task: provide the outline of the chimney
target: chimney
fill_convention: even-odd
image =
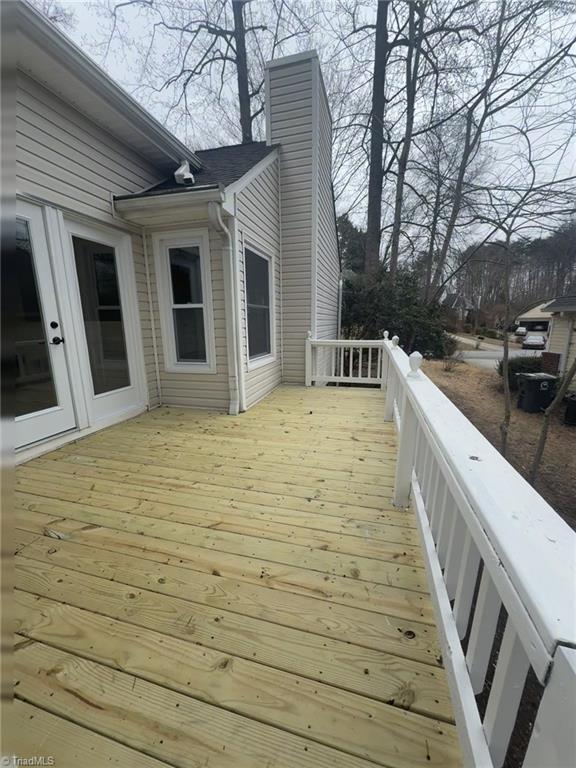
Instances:
[[[331,119],[317,53],[309,51],[269,62],[266,67],[266,143],[279,145],[282,285],[283,357],[284,381],[304,384],[305,372],[305,340],[309,330],[315,338],[338,338],[339,261],[331,177],[331,152],[332,142]]]

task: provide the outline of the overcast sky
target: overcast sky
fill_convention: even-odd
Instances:
[[[149,25],[137,9],[128,8],[130,22],[128,33],[134,44],[132,48],[125,45],[113,44],[105,57],[103,44],[110,21],[103,16],[102,3],[77,0],[59,0],[60,5],[74,12],[74,28],[63,30],[103,67],[120,84],[184,141],[196,149],[240,141],[239,130],[234,109],[229,110],[230,115],[209,115],[207,101],[197,89],[190,89],[190,102],[196,109],[192,121],[176,112],[168,115],[167,103],[168,99],[164,94],[152,94],[143,91],[137,87],[142,80],[138,67],[142,45],[149,35]],[[517,135],[511,140],[504,137],[511,132],[503,129],[501,133],[502,141],[494,145],[493,154],[494,176],[500,175],[509,167]],[[560,176],[576,175],[576,141],[572,140],[562,157]],[[355,217],[359,224],[363,220],[365,208],[362,203]],[[502,114],[502,123],[514,122],[515,116]],[[358,187],[366,186],[364,172],[359,178]],[[548,136],[551,144],[557,140],[558,135],[553,132]],[[312,41],[312,45],[322,48],[323,40]],[[359,77],[369,78],[370,72],[358,72]],[[352,196],[353,190],[346,194]]]

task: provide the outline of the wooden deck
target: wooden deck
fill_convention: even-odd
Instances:
[[[383,423],[383,397],[379,390],[283,387],[239,418],[188,409],[163,408],[95,434],[21,466],[17,472],[17,728],[17,755],[54,755],[58,768],[84,766],[235,768],[359,768],[378,765],[403,768],[460,766],[459,750],[413,514],[394,509],[390,504],[395,458],[393,426]]]

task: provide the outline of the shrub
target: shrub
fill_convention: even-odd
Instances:
[[[542,371],[542,359],[539,357],[515,357],[508,360],[508,374],[510,389],[516,391],[518,387],[516,374],[521,373],[533,373]],[[499,376],[503,377],[503,361],[500,360],[497,368]]]
[[[408,354],[414,350],[420,351],[423,356],[441,358],[446,355],[447,336],[442,325],[441,308],[437,303],[425,304],[422,300],[417,277],[409,268],[403,267],[398,270],[395,284],[391,285],[388,273],[381,267],[376,273],[351,275],[345,280],[343,293],[342,326],[343,337],[361,339],[376,339],[381,337],[382,331],[388,330],[391,338],[394,334],[399,336],[401,346]]]
[[[450,357],[456,353],[458,343],[456,339],[448,333],[444,333],[443,341],[444,357]]]
[[[494,339],[498,339],[500,338],[500,334],[496,330],[492,329],[483,329],[483,333],[484,337]]]
[[[473,328],[472,324],[468,323],[465,323],[463,326],[463,331],[468,334],[472,333],[473,332]]]

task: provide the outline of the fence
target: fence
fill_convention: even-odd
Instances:
[[[386,389],[385,420],[394,421],[398,432],[398,451],[393,503],[402,508],[411,503],[416,511],[456,720],[466,765],[499,768],[505,759],[530,669],[544,689],[523,764],[524,768],[568,768],[576,763],[576,535],[420,369],[422,358],[416,351],[409,358],[399,346],[397,336],[389,342],[387,333],[383,341],[307,341],[307,384],[332,382],[376,383],[348,361],[349,368],[314,368],[319,348],[358,349],[357,357],[369,348],[383,350],[378,368],[381,386]],[[485,692],[487,704],[480,713],[475,696]]]

